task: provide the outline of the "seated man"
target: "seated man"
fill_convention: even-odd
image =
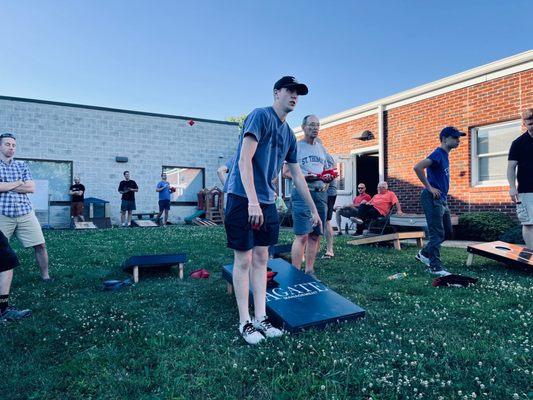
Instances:
[[[393,191],[388,190],[388,186],[387,182],[383,181],[378,183],[377,189],[378,193],[372,197],[372,199],[368,202],[363,200],[357,211],[357,216],[350,219],[358,224],[364,224],[372,220],[389,214],[393,206],[396,206],[397,214],[399,215],[403,215],[400,203],[397,197]]]
[[[357,216],[357,210],[360,205],[363,201],[368,202],[371,200],[371,196],[366,192],[366,185],[363,183],[359,183],[357,189],[359,193],[356,197],[353,198],[353,202],[352,204],[336,208],[336,222],[338,229],[338,235],[342,235],[341,222],[341,217],[349,218]]]

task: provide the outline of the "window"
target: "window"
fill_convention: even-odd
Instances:
[[[172,202],[179,203],[183,205],[196,205],[198,200],[197,193],[205,187],[205,171],[203,168],[183,167],[179,167],[163,166],[162,171],[167,174],[167,179],[171,187],[176,188],[176,192],[172,193],[171,200]]]
[[[48,191],[50,198],[51,205],[63,205],[70,202],[69,189],[72,183],[72,161],[42,160],[28,159],[16,158],[19,160],[26,162],[30,170],[32,176],[38,187],[39,185],[39,181],[47,181]]]
[[[507,185],[506,175],[508,154],[511,142],[521,134],[521,120],[514,121],[475,128],[472,131],[472,156],[471,160],[472,166],[472,186],[492,186]]]

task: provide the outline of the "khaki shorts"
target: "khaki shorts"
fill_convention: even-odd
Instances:
[[[45,241],[40,224],[33,210],[29,213],[19,217],[8,217],[0,214],[0,229],[9,240],[15,234],[23,246],[27,248],[45,243]]]
[[[518,218],[522,225],[533,225],[533,193],[519,193],[519,198],[522,204],[522,213],[518,213]]]

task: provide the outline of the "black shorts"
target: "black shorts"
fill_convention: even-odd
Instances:
[[[327,213],[326,220],[331,222],[333,214],[334,210],[334,206],[336,201],[336,195],[332,196],[328,196],[327,201]]]
[[[19,261],[17,256],[10,246],[8,241],[4,234],[0,230],[0,272],[8,271],[14,268],[19,265]]]
[[[239,251],[246,251],[251,249],[256,246],[269,246],[274,245],[278,242],[279,230],[279,220],[277,210],[275,204],[260,204],[264,218],[264,223],[259,230],[253,230],[248,220],[248,199],[243,197],[228,193],[225,214],[225,226],[227,237],[227,247]]]
[[[165,210],[170,210],[170,200],[166,199],[167,200],[160,200],[158,201],[159,207],[159,212],[161,212]]]

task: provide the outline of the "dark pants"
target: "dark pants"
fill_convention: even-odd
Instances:
[[[370,220],[375,219],[382,217],[382,216],[379,212],[374,206],[367,204],[360,204],[357,210],[357,216],[362,219],[365,223],[365,224],[369,222]]]
[[[440,249],[441,245],[446,239],[451,237],[452,233],[452,228],[450,211],[446,202],[441,199],[435,199],[431,192],[424,190],[421,193],[421,204],[424,210],[428,227],[429,239],[422,250],[422,254],[430,259],[430,268],[438,269],[442,269],[442,263],[440,257]]]

